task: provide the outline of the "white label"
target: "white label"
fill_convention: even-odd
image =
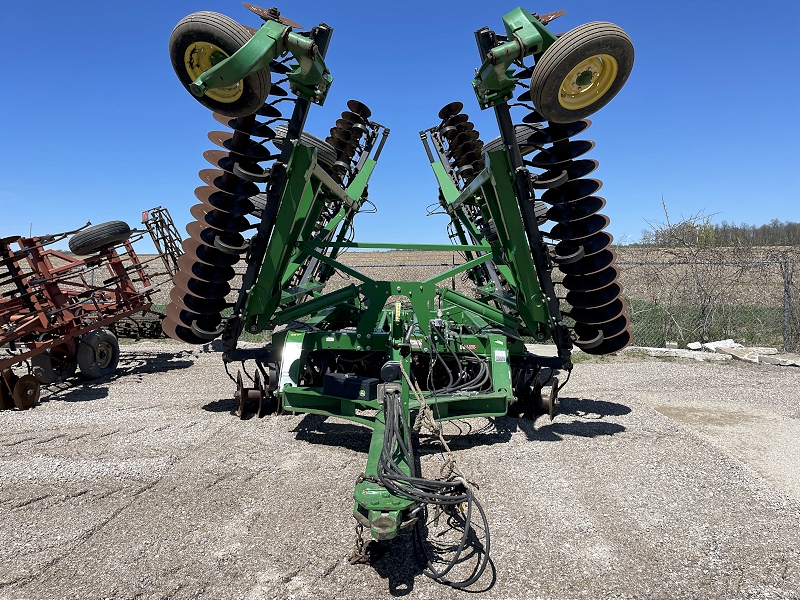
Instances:
[[[501,362],[506,362],[506,351],[502,350],[495,350],[494,353],[494,362],[500,363]]]
[[[283,348],[278,389],[281,392],[286,384],[290,384],[294,386],[298,386],[299,376],[299,366],[298,361],[302,353],[302,342],[286,342]]]

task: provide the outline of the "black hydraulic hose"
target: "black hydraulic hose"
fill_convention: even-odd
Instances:
[[[397,394],[392,394],[385,399],[385,413],[386,417],[383,447],[379,460],[377,474],[382,485],[397,495],[421,504],[432,504],[438,506],[454,506],[466,503],[466,514],[463,533],[454,554],[442,570],[437,570],[428,556],[421,541],[422,518],[418,521],[415,530],[415,542],[419,544],[426,556],[427,564],[423,571],[425,575],[452,587],[461,588],[467,587],[479,579],[487,566],[490,547],[490,535],[485,511],[463,480],[430,480],[416,477],[412,446],[405,441],[410,440],[410,427],[403,410],[401,397]],[[445,577],[460,562],[470,534],[473,505],[477,508],[487,536],[483,555],[476,565],[472,575],[463,581],[453,581]],[[409,466],[410,476],[403,473],[394,457],[399,452]]]

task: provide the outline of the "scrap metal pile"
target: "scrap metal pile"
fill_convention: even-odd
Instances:
[[[0,409],[28,409],[38,401],[41,384],[50,384],[72,375],[78,367],[85,378],[93,379],[114,373],[119,359],[118,337],[162,337],[161,316],[151,310],[152,278],[160,273],[146,273],[146,263],[139,259],[132,244],[144,234],[133,230],[123,221],[111,221],[64,233],[30,237],[13,236],[0,239],[0,344],[4,354],[0,359]],[[167,210],[159,207],[144,214],[143,222],[154,240],[171,241],[153,260],[163,260],[168,274],[177,249],[174,226]],[[67,238],[71,254],[47,248]],[[28,373],[20,376],[12,367],[23,363],[28,365]]]
[[[489,521],[441,435],[441,420],[547,413],[552,417],[558,405],[558,371],[570,373],[573,346],[597,355],[619,351],[631,342],[628,318],[603,209],[599,180],[587,178],[598,162],[583,157],[595,144],[575,138],[591,125],[585,118],[609,102],[623,86],[633,66],[633,46],[624,31],[609,22],[588,23],[557,37],[546,26],[563,12],[540,16],[518,8],[503,16],[505,32],[480,29],[475,34],[482,62],[472,83],[481,109],[493,109],[501,136],[484,144],[458,101],[439,111],[439,124],[420,133],[439,186],[439,206],[450,218],[451,245],[352,242],[352,221],[367,201],[367,186],[389,132],[362,103],[352,99],[324,141],[303,131],[310,106],[324,104],[332,79],[325,61],[333,29],[323,23],[306,31],[273,9],[244,5],[265,21],[257,31],[218,13],[197,12],[180,21],[170,37],[170,57],[179,80],[229,131],[213,131],[208,137],[218,148],[203,155],[213,168],[201,171],[196,204],[163,328],[170,337],[198,345],[221,337],[224,363],[254,361],[253,387],[246,387],[240,372],[236,382],[237,414],[289,411],[338,416],[373,429],[367,464],[354,489],[354,515],[360,531],[367,529],[373,540],[388,541],[408,526],[426,557],[425,574],[451,586],[466,587],[478,580],[488,563]],[[424,281],[378,280],[336,260],[343,248],[429,250],[457,250],[465,262]],[[426,428],[441,442],[448,459],[438,478],[424,478],[414,452],[419,428]],[[271,332],[271,342],[260,348],[239,348],[241,334]],[[470,297],[445,285],[457,273],[474,281],[476,293]],[[459,533],[450,547],[430,541],[444,523]],[[557,357],[540,356],[524,339],[555,342]],[[358,282],[330,292],[325,285],[336,271]],[[360,541],[351,561],[369,560],[371,544]],[[247,264],[240,288],[232,289],[234,264]],[[552,270],[560,270],[566,297],[558,297]],[[523,108],[526,114],[515,125],[510,108]]]

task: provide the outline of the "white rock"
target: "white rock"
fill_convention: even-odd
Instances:
[[[759,354],[758,359],[759,362],[781,366],[800,366],[800,364],[796,361],[769,355]]]
[[[691,342],[687,344],[687,348],[694,351],[701,350],[703,345],[699,342]]]
[[[703,348],[710,351],[715,352],[717,351],[717,348],[743,348],[742,345],[735,342],[731,339],[725,339],[727,340],[722,340],[703,344]]]
[[[742,348],[737,348],[717,347],[714,352],[730,355],[740,360],[757,363],[759,360],[759,354],[748,349]]]
[[[724,354],[704,353],[681,349],[629,346],[622,352],[636,351],[645,353],[651,356],[662,357],[688,358],[700,361],[719,361],[730,360],[732,356]]]
[[[756,352],[760,355],[775,355],[779,353],[778,349],[770,347],[748,347],[748,351],[749,350]]]

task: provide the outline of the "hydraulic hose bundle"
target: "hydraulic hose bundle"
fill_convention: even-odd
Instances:
[[[377,477],[381,484],[394,495],[414,502],[416,506],[409,515],[415,519],[415,544],[425,557],[425,574],[430,577],[454,588],[464,588],[473,584],[481,577],[488,563],[490,547],[490,538],[488,522],[485,511],[462,476],[453,476],[452,471],[443,479],[427,479],[420,477],[417,472],[410,427],[404,412],[400,393],[387,393],[384,400],[386,420],[382,449],[378,463]],[[427,506],[433,506],[435,510],[447,514],[452,529],[461,529],[460,540],[443,568],[437,568],[425,545],[428,511]],[[453,581],[448,576],[452,570],[474,554],[480,556],[471,567],[469,576],[462,580]],[[470,542],[472,527],[473,510],[478,511],[485,536],[485,541]],[[401,468],[401,464],[408,465],[409,474]],[[462,558],[464,550],[468,550],[468,555]]]

